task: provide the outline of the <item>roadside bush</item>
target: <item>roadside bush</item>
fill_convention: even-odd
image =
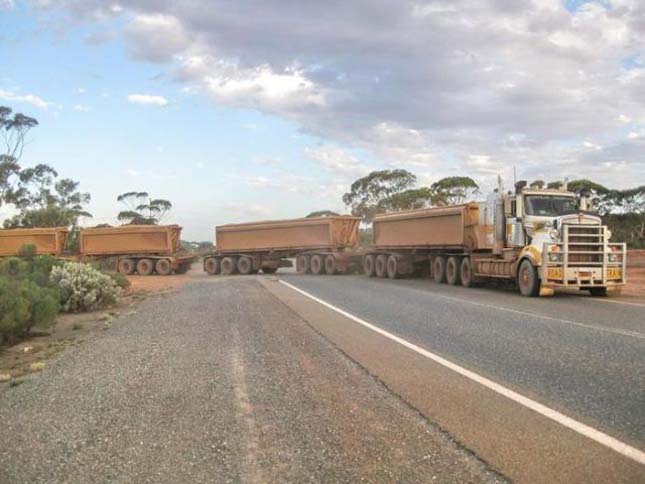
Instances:
[[[27,279],[0,276],[0,339],[4,341],[12,340],[19,336],[26,334],[34,326],[46,328],[52,325],[59,311],[58,292],[56,288],[40,287],[34,282]]]
[[[85,264],[68,262],[63,265],[53,267],[50,278],[53,283],[57,284],[60,292],[60,300],[63,311],[74,312],[94,310],[116,302],[121,290],[111,277]]]
[[[19,248],[18,255],[21,257],[26,258],[30,258],[35,257],[37,253],[37,249],[36,245],[32,244],[24,244]]]
[[[109,276],[115,283],[119,288],[124,289],[128,288],[131,284],[127,277],[124,274],[116,272],[105,272],[105,274]]]

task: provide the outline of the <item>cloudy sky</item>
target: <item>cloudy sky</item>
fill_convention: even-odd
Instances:
[[[0,0],[0,104],[36,117],[42,125],[32,132],[23,163],[52,163],[62,175],[78,179],[93,196],[94,223],[115,221],[117,193],[141,189],[174,202],[175,209],[167,221],[181,223],[189,239],[210,239],[215,224],[252,219],[302,216],[315,209],[344,210],[340,197],[353,180],[373,169],[400,167],[416,173],[423,184],[447,175],[468,174],[488,188],[500,173],[510,185],[515,167],[518,177],[554,179],[586,177],[617,188],[645,184],[645,3],[641,0],[472,0],[386,1],[190,0],[131,0],[124,2],[93,0]]]

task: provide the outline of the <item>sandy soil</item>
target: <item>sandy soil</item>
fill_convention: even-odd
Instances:
[[[127,276],[131,284],[127,291],[127,294],[133,294],[144,295],[172,291],[187,283],[207,277],[202,270],[200,264],[193,264],[193,267],[185,274],[180,275],[176,274],[169,276],[137,276],[139,275]]]

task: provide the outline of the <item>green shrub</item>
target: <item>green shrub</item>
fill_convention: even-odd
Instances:
[[[17,257],[10,257],[0,261],[0,276],[26,277],[29,274],[30,270],[29,271],[30,264],[28,261],[21,259]]]
[[[116,272],[105,272],[105,274],[109,276],[116,284],[116,285],[122,289],[124,289],[128,288],[131,284],[127,277],[124,274]]]
[[[51,281],[58,286],[60,293],[60,301],[65,312],[75,312],[93,310],[115,303],[117,298],[121,291],[112,278],[88,265],[81,263],[68,262],[63,265],[53,267],[50,276]]]
[[[26,333],[34,326],[45,328],[53,324],[59,310],[58,291],[54,288],[40,287],[34,282],[27,279],[0,276],[0,340],[11,340]]]
[[[19,249],[18,254],[20,257],[27,258],[31,258],[37,255],[37,249],[36,245],[32,244],[23,244]]]

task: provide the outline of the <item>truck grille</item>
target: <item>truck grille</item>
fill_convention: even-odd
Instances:
[[[604,245],[605,227],[600,225],[573,225],[565,224],[563,228],[566,232],[565,240],[567,244],[568,261],[567,265],[571,267],[592,266],[602,266],[605,252]]]

